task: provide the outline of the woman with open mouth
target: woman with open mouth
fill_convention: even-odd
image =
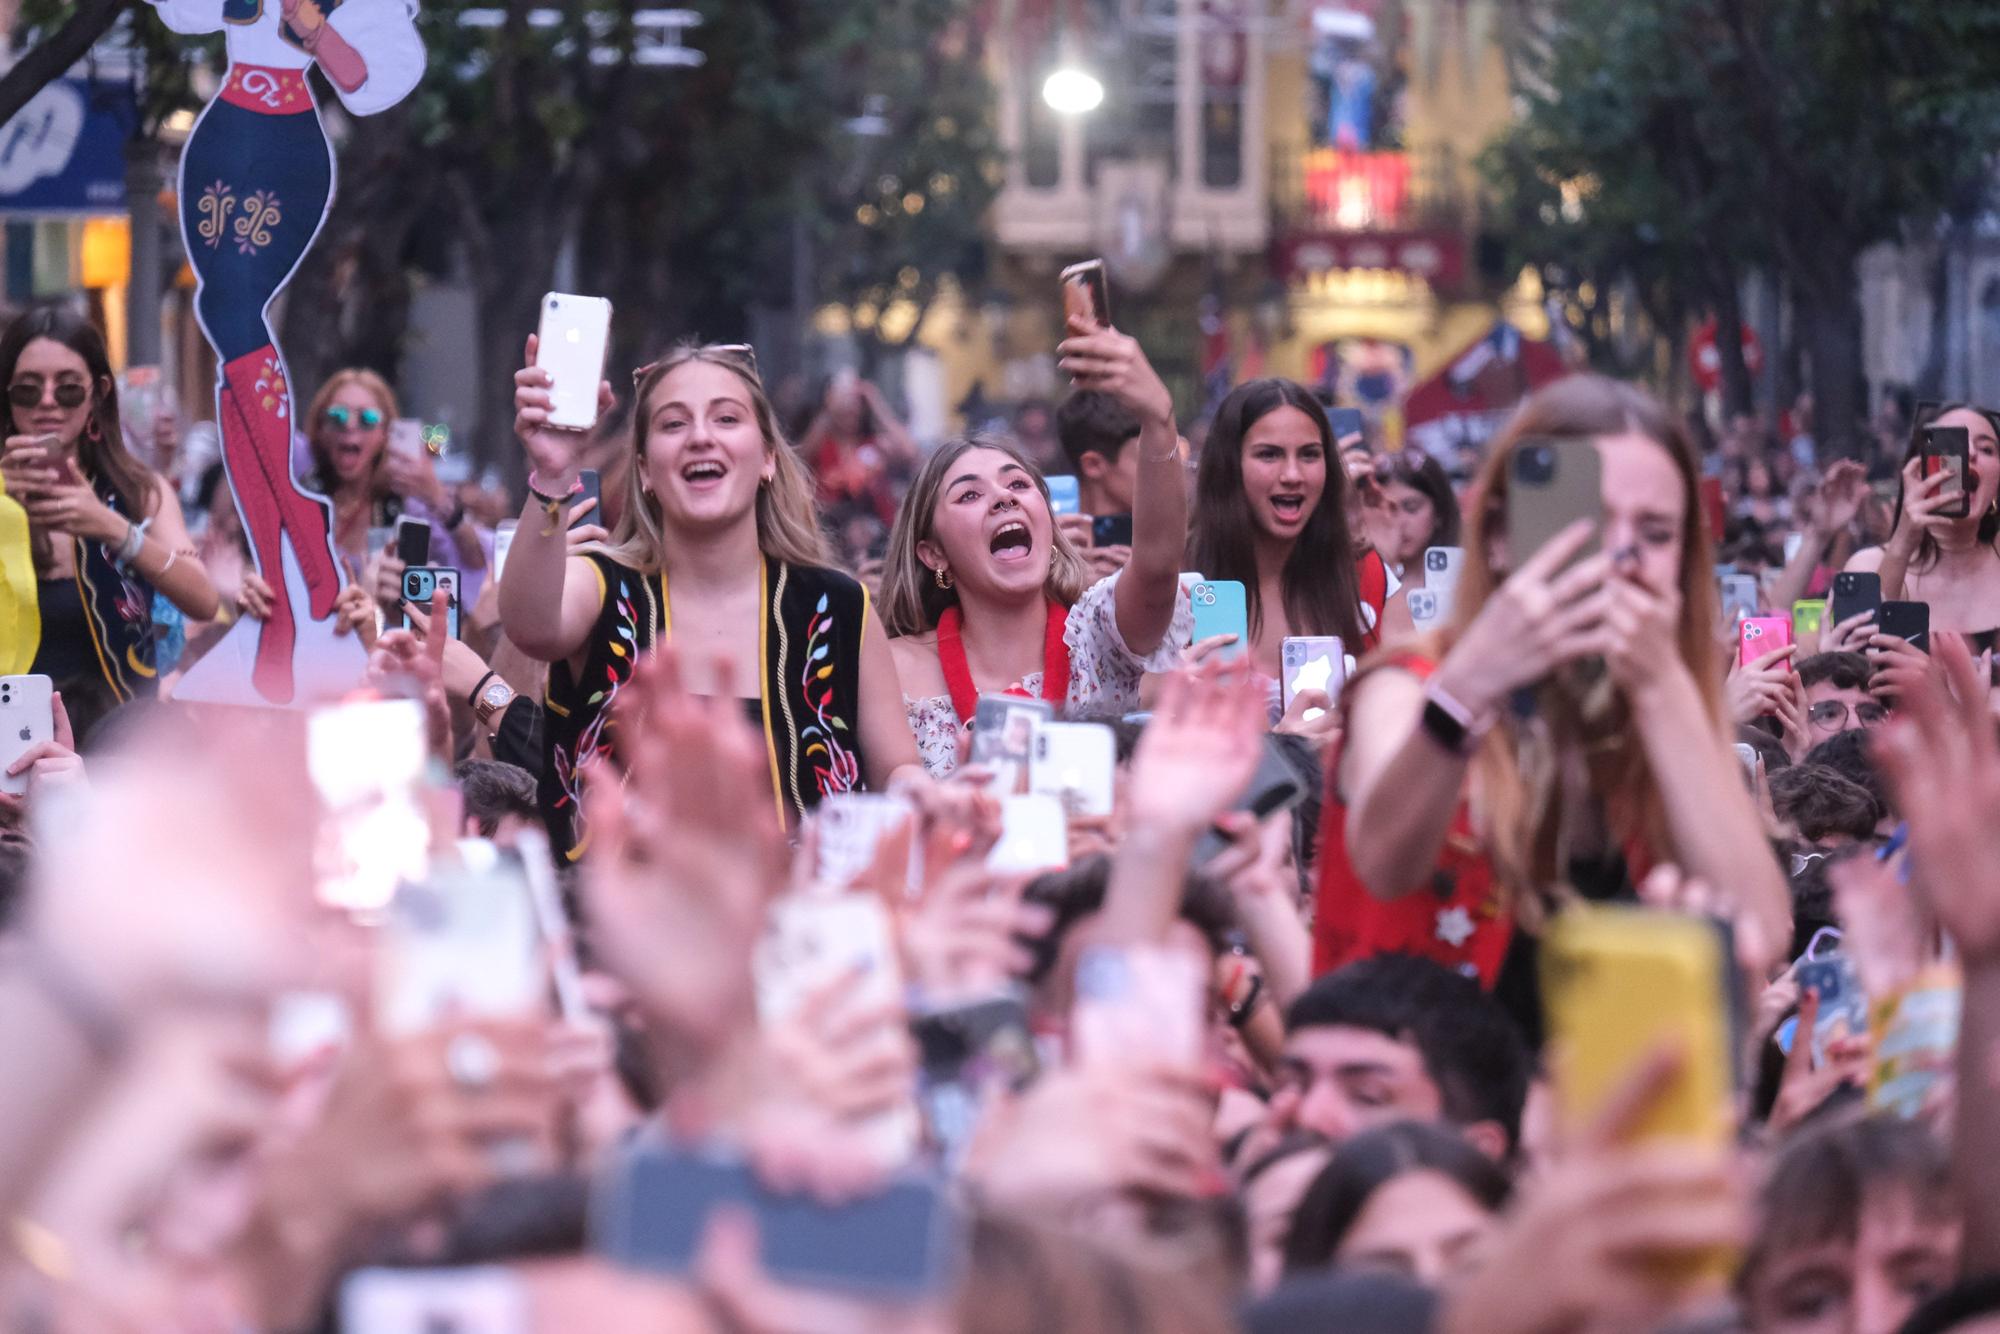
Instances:
[[[1294,636],[1337,636],[1346,652],[1357,657],[1380,642],[1385,629],[1411,630],[1395,582],[1379,554],[1368,548],[1357,561],[1347,516],[1345,469],[1338,464],[1331,425],[1315,395],[1294,381],[1269,377],[1239,385],[1218,408],[1197,468],[1187,566],[1209,580],[1239,581],[1245,588],[1251,665],[1271,682],[1275,717],[1283,641]]]
[[[635,373],[636,399],[626,505],[610,537],[569,554],[568,527],[596,521],[577,501],[579,457],[588,435],[549,426],[552,376],[535,364],[536,339],[529,339],[526,366],[516,374],[516,428],[535,470],[499,590],[502,624],[514,645],[550,665],[540,801],[553,845],[573,862],[589,847],[580,801],[586,773],[615,750],[614,704],[640,656],[671,638],[690,691],[736,702],[766,739],[777,811],[790,827],[829,795],[886,786],[899,768],[919,776],[886,636],[861,584],[829,565],[808,476],[780,431],[750,348],[684,345]],[[613,401],[607,384],[600,387],[601,418]]]
[[[997,438],[971,437],[945,444],[928,458],[902,503],[890,539],[881,597],[912,729],[927,772],[942,779],[955,769],[981,694],[1037,697],[1072,715],[1114,716],[1137,708],[1142,675],[1172,668],[1190,631],[1191,613],[1179,587],[1179,563],[1186,526],[1186,491],[1170,394],[1134,338],[1073,318],[1058,362],[1078,386],[1114,396],[1141,420],[1131,560],[1123,570],[1089,586],[1082,558],[1054,526],[1044,475],[1017,445]]]

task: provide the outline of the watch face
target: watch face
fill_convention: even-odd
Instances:
[[[497,709],[503,706],[512,699],[512,691],[506,684],[497,682],[488,686],[482,694],[481,701],[488,708]]]

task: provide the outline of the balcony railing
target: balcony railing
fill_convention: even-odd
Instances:
[[[1274,204],[1282,224],[1290,230],[1329,233],[1397,232],[1457,226],[1464,220],[1451,151],[1445,148],[1366,152],[1316,147],[1296,155],[1282,155],[1273,165]]]

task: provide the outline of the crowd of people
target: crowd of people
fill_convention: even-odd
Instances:
[[[2000,416],[1967,404],[1922,404],[1865,460],[1823,460],[1801,423],[1690,425],[1642,388],[1579,372],[1527,397],[1465,476],[1380,440],[1289,379],[1241,383],[1196,427],[1130,336],[1072,314],[1056,352],[1072,390],[1052,418],[1071,481],[1052,489],[1039,445],[988,433],[919,444],[875,388],[837,376],[793,439],[746,346],[683,344],[600,393],[594,429],[551,426],[553,378],[528,340],[513,402],[526,494],[445,485],[430,452],[392,447],[396,394],[377,373],[345,369],[299,401],[293,475],[322,501],[343,584],[332,615],[368,652],[352,694],[293,711],[180,703],[174,685],[237,619],[272,617],[282,573],[247,545],[224,468],[187,469],[173,431],[131,439],[100,334],[57,308],[6,329],[0,556],[18,627],[9,682],[48,677],[52,728],[6,767],[0,814],[0,1329],[27,1331],[964,1331],[1911,1334],[2000,1328],[2000,1179],[1982,1147],[2000,1125]],[[463,604],[408,599],[397,529],[420,519]],[[1589,492],[1547,532],[1526,524],[1557,460],[1583,459]],[[1929,426],[1966,431],[1965,504],[1923,463]],[[1874,575],[1880,599],[1840,617],[1839,575]],[[1241,586],[1241,628],[1213,633],[1216,587]],[[1879,624],[1887,602],[1927,605],[1923,635]],[[1764,649],[1744,629],[1777,617],[1797,630]],[[1332,642],[1316,678],[1293,650]]]

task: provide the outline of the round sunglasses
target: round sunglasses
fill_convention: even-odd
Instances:
[[[327,424],[337,429],[345,429],[357,422],[364,429],[374,429],[380,427],[384,420],[382,412],[374,408],[352,409],[344,405],[332,405],[325,409],[323,416]]]
[[[7,393],[8,400],[13,407],[31,410],[43,401],[44,383],[39,380],[25,380],[10,384]],[[53,387],[54,402],[62,409],[73,410],[83,405],[90,397],[89,385],[75,382],[61,382]]]

